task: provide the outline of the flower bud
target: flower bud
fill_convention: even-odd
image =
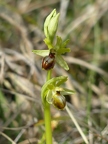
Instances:
[[[66,105],[66,101],[64,96],[59,93],[61,92],[57,91],[55,95],[53,97],[52,102],[54,106],[60,110],[63,110],[64,109]]]
[[[57,30],[58,25],[59,13],[57,15],[52,18],[48,27],[49,36],[52,38],[54,38],[55,34]]]
[[[56,54],[50,53],[49,55],[43,58],[42,63],[42,68],[46,70],[49,70],[53,68],[55,64],[55,56],[54,55]]]
[[[52,41],[54,37],[57,30],[58,24],[59,14],[60,13],[56,14],[56,10],[54,9],[47,17],[44,24],[44,32],[46,37],[50,39],[50,41]]]
[[[44,33],[46,37],[48,37],[47,33],[47,29],[51,19],[56,13],[56,12],[55,8],[46,18],[45,22],[44,23]]]

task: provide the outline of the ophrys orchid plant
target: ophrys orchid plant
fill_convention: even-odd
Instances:
[[[63,59],[62,54],[64,54],[68,52],[70,52],[70,48],[68,48],[66,47],[69,40],[67,40],[63,41],[61,37],[57,36],[56,37],[57,26],[58,28],[59,12],[57,15],[55,8],[47,17],[44,24],[44,33],[46,37],[45,37],[44,41],[48,48],[47,50],[33,50],[33,54],[34,53],[43,57],[42,62],[42,69],[46,70],[47,72],[46,81],[42,88],[41,93],[41,97],[44,111],[44,115],[46,138],[46,144],[52,144],[52,136],[51,123],[51,119],[50,106],[51,104],[59,110],[61,110],[65,109],[66,104],[66,100],[64,96],[65,95],[69,94],[73,94],[75,92],[72,90],[70,90],[66,88],[62,87],[62,84],[66,82],[68,78],[66,77],[68,76],[51,77],[52,71],[54,67],[55,64],[57,63],[63,68],[66,70],[69,70],[69,68],[65,60]],[[54,44],[54,39],[56,39],[55,42]]]

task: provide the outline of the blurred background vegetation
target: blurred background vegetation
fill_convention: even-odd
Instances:
[[[41,87],[44,84],[46,72],[41,69],[41,57],[37,56],[32,53],[32,49],[46,49],[46,46],[43,41],[44,37],[43,28],[43,24],[46,17],[55,7],[60,14],[60,18],[58,31],[58,35],[64,39],[69,38],[70,40],[68,47],[71,47],[71,53],[64,55],[64,59],[68,62],[70,69],[69,71],[65,71],[57,65],[54,67],[53,76],[66,75],[69,77],[66,87],[73,89],[77,92],[74,95],[66,96],[67,104],[75,116],[79,124],[89,139],[90,144],[108,144],[108,0],[56,0],[52,1],[48,0],[0,0],[0,144],[44,144],[44,133],[45,129],[43,123],[43,112],[40,95]],[[54,144],[83,144],[83,141],[78,131],[66,113],[66,111],[59,111],[52,107],[51,106],[51,111],[53,119],[52,124]]]

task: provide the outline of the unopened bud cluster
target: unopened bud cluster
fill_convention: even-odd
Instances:
[[[47,17],[44,24],[44,33],[46,37],[47,38],[52,42],[56,33],[58,25],[59,14],[60,13],[56,14],[56,9],[54,9]]]

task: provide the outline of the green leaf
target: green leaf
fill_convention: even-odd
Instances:
[[[33,53],[41,56],[44,57],[49,55],[49,50],[32,50]]]
[[[69,68],[66,62],[62,57],[61,55],[56,55],[56,60],[59,65],[66,70],[69,70]]]

